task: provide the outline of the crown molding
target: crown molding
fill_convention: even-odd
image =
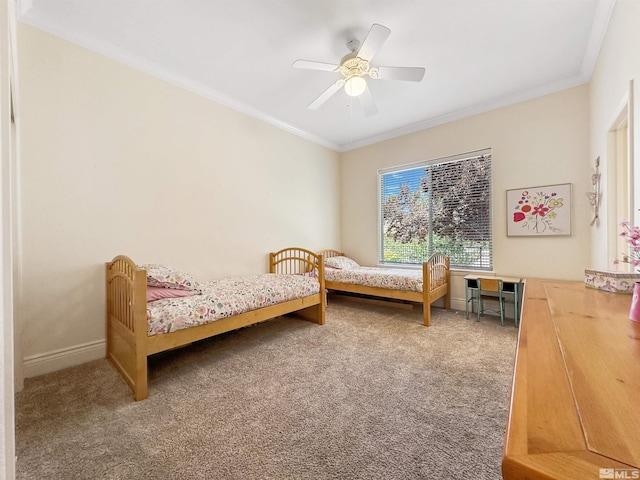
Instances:
[[[552,83],[515,94],[499,98],[480,104],[435,117],[378,135],[370,137],[351,143],[340,146],[339,152],[341,153],[413,133],[494,110],[505,107],[550,94],[587,83],[580,75],[572,78]]]
[[[352,150],[454,121],[587,83],[589,82],[617,0],[598,0],[594,18],[582,64],[580,74],[574,77],[482,103],[376,135],[344,144],[338,144],[293,126],[270,116],[244,103],[238,101],[201,83],[188,78],[137,55],[86,34],[78,35],[56,27],[42,19],[30,18],[28,14],[33,6],[33,0],[15,0],[18,5],[19,17],[21,21],[68,41],[129,66],[179,87],[300,137],[340,153]]]
[[[339,145],[272,117],[246,104],[236,100],[199,82],[195,81],[130,52],[88,35],[75,35],[66,30],[25,17],[20,21],[96,53],[129,66],[135,69],[225,106],[317,144],[321,145],[335,151],[339,151]],[[21,3],[30,3],[30,1],[21,0]]]
[[[609,23],[612,14],[617,0],[599,0],[595,12],[591,30],[581,69],[581,75],[585,82],[589,82],[593,72]]]
[[[17,7],[16,11],[18,14],[19,18],[23,16],[28,10],[32,8],[33,4],[33,0],[14,0],[17,5]]]

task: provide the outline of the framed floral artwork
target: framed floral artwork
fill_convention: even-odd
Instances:
[[[523,188],[507,190],[507,236],[534,236],[571,235],[571,183],[565,184]]]

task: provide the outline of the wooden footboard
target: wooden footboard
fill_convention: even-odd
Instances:
[[[328,290],[341,291],[401,300],[405,300],[423,304],[423,321],[425,326],[430,326],[431,318],[431,312],[430,305],[437,300],[444,297],[444,309],[450,309],[450,262],[449,257],[439,253],[435,253],[422,265],[423,277],[423,292],[408,291],[378,287],[337,282],[326,280],[325,285]],[[338,256],[344,256],[344,253],[334,250],[320,250],[318,254],[326,258]]]
[[[423,263],[423,293],[425,296],[423,309],[424,325],[429,327],[431,318],[430,305],[437,300],[444,297],[444,309],[450,309],[450,258],[440,253],[434,253],[427,261]]]
[[[106,331],[107,357],[120,372],[132,389],[136,400],[141,400],[147,397],[147,323],[146,300],[146,271],[137,268],[136,264],[129,258],[121,255],[116,257],[110,262],[106,264]]]
[[[269,255],[271,273],[286,274],[306,274],[318,278],[320,285],[319,293],[221,319],[209,323],[164,334],[148,336],[146,291],[147,283],[146,271],[139,268],[130,258],[121,255],[106,264],[106,323],[107,357],[131,387],[137,402],[148,397],[147,356],[182,346],[219,334],[294,312],[321,325],[325,324],[326,301],[323,258],[315,253],[299,248],[288,248]]]
[[[270,273],[286,274],[300,274],[314,276],[320,281],[320,292],[317,304],[302,309],[296,310],[296,314],[321,325],[325,325],[326,300],[324,270],[324,261],[323,256],[302,248],[288,248],[270,254],[269,259],[269,269]]]

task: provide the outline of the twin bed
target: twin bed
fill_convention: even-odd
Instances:
[[[138,402],[148,397],[147,357],[226,332],[292,313],[321,325],[325,324],[326,290],[350,292],[423,303],[424,326],[430,326],[430,304],[444,296],[444,307],[449,309],[449,258],[437,253],[424,263],[421,271],[359,266],[336,250],[325,250],[317,253],[301,248],[293,247],[269,254],[269,273],[242,277],[231,277],[209,282],[198,282],[189,275],[161,265],[137,265],[123,254],[106,263],[106,321],[107,357],[130,385]],[[325,268],[325,258],[328,263],[339,267]]]
[[[252,276],[227,278],[211,282],[196,282],[188,274],[158,265],[149,265],[141,269],[130,258],[121,255],[106,264],[106,299],[107,357],[130,385],[137,401],[148,397],[147,364],[148,356],[213,336],[293,312],[320,325],[324,325],[326,303],[323,257],[302,248],[288,248],[269,255],[269,273]],[[148,297],[152,293],[171,296],[154,300]]]
[[[422,266],[422,270],[380,267],[363,267],[342,253],[335,250],[322,250],[318,252],[324,257],[325,269],[325,286],[329,290],[348,292],[386,298],[404,300],[423,304],[423,320],[425,326],[429,326],[431,321],[431,304],[440,298],[444,298],[444,309],[450,309],[450,257],[437,253],[431,256]]]

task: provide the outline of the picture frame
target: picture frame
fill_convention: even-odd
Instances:
[[[571,183],[511,189],[506,191],[507,213],[507,236],[525,236],[530,237],[571,235]]]

